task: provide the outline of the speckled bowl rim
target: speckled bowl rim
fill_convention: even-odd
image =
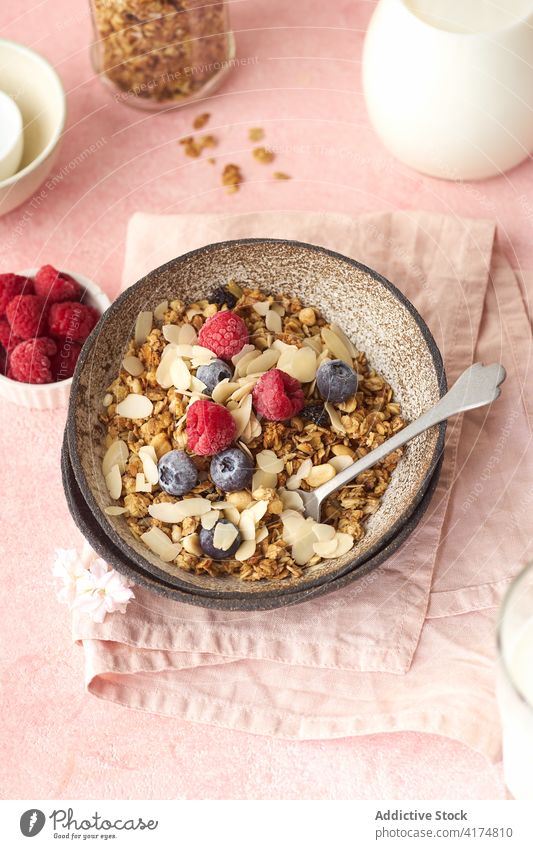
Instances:
[[[442,357],[434,338],[425,322],[414,306],[404,294],[388,280],[373,269],[347,256],[323,247],[295,240],[267,238],[248,238],[212,243],[183,254],[152,270],[122,292],[101,317],[84,345],[76,366],[70,395],[66,426],[70,460],[76,480],[85,500],[103,531],[107,537],[109,524],[86,482],[77,446],[75,409],[79,380],[86,361],[103,324],[112,315],[120,311],[122,305],[136,288],[142,286],[146,278],[156,273],[175,272],[177,264],[188,262],[195,257],[238,246],[279,244],[326,255],[338,262],[347,264],[368,275],[386,288],[412,316],[420,331],[432,359],[440,397],[447,392],[447,381]],[[444,449],[446,420],[437,425],[438,435],[433,453],[418,493],[380,540],[363,554],[363,562],[375,555],[395,537],[422,500]],[[310,589],[331,581],[353,568],[357,562],[357,558],[324,576],[305,578],[305,573],[297,587],[284,587],[282,581],[277,582],[274,588],[271,581],[252,593],[221,589],[220,594],[227,598],[276,597]],[[212,590],[203,589],[177,577],[171,576],[138,554],[119,535],[113,544],[129,559],[138,563],[141,570],[168,584],[170,576],[173,585],[187,592],[193,592],[203,597],[218,597],[219,593]]]
[[[96,553],[108,563],[135,583],[150,591],[176,602],[217,610],[251,612],[277,609],[303,603],[341,589],[370,573],[381,565],[399,549],[418,526],[429,506],[438,483],[444,456],[440,457],[423,497],[417,507],[395,537],[381,550],[355,568],[329,581],[305,590],[296,590],[278,596],[250,595],[233,597],[228,594],[208,596],[182,590],[145,572],[136,564],[127,562],[122,553],[102,531],[85,500],[74,475],[68,449],[68,441],[65,433],[61,453],[61,466],[63,487],[69,511],[78,528]]]

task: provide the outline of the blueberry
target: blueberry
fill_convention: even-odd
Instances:
[[[158,464],[159,478],[159,484],[164,491],[174,496],[181,496],[187,493],[196,485],[198,474],[196,467],[190,458],[184,451],[176,450],[172,450],[161,457]]]
[[[213,457],[210,466],[210,476],[215,485],[224,491],[229,492],[245,489],[250,487],[254,469],[252,461],[247,454],[237,448],[232,447],[226,449]]]
[[[222,287],[218,287],[208,296],[209,303],[217,304],[220,308],[225,305],[230,309],[234,308],[237,302],[237,298],[230,292]]]
[[[216,385],[226,378],[230,379],[233,375],[233,370],[227,363],[220,359],[216,359],[208,365],[200,366],[197,370],[196,377],[206,385],[205,394],[211,395]]]
[[[230,558],[235,554],[241,543],[241,536],[238,531],[234,541],[228,549],[224,550],[216,548],[214,544],[214,537],[216,528],[220,525],[230,525],[235,528],[235,525],[225,519],[220,519],[212,529],[201,528],[199,536],[200,544],[205,554],[209,557],[218,560]]]
[[[316,375],[316,381],[317,387],[322,397],[327,401],[334,403],[342,402],[353,396],[357,390],[358,382],[358,377],[356,372],[349,366],[340,359],[330,361],[326,361],[320,365]]]

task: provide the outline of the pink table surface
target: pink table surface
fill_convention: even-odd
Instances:
[[[223,88],[205,102],[167,114],[151,115],[114,103],[92,72],[87,51],[91,33],[87,0],[3,0],[0,11],[1,35],[37,49],[57,67],[68,93],[68,125],[55,171],[65,177],[39,204],[27,204],[0,220],[0,266],[5,272],[48,262],[89,275],[113,297],[119,286],[127,221],[132,212],[242,211],[256,209],[318,209],[356,213],[379,209],[418,208],[496,219],[511,260],[517,267],[532,268],[533,181],[533,168],[529,162],[503,176],[478,184],[451,184],[414,173],[389,157],[370,128],[361,93],[360,62],[363,34],[374,4],[357,0],[233,0],[230,5],[238,56],[249,60],[232,73]],[[456,742],[415,732],[331,741],[286,742],[129,711],[94,699],[83,692],[83,653],[71,643],[69,612],[57,604],[50,571],[54,547],[74,547],[81,539],[69,516],[62,494],[58,460],[65,410],[30,414],[6,403],[2,410],[2,484],[0,491],[2,526],[2,682],[5,700],[0,721],[0,789],[6,798],[404,798],[504,798],[501,770]],[[219,167],[185,158],[177,140],[189,132],[193,117],[204,108],[212,113],[210,128],[219,138],[218,157],[241,164],[247,181],[239,193],[229,197],[219,185]],[[261,125],[278,153],[276,167],[293,175],[289,183],[272,181],[270,170],[251,159],[247,127]]]

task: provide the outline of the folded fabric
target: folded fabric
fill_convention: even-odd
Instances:
[[[531,535],[530,511],[520,508],[520,495],[529,491],[531,475],[525,450],[530,433],[531,405],[524,390],[532,337],[516,277],[494,242],[494,224],[424,213],[390,213],[358,217],[294,213],[254,213],[229,217],[213,215],[167,216],[135,215],[129,224],[123,283],[127,285],[174,256],[216,240],[264,236],[314,242],[356,258],[387,276],[413,301],[428,323],[444,357],[449,383],[473,360],[502,361],[509,373],[501,399],[489,410],[476,411],[450,421],[441,479],[425,518],[404,546],[376,571],[342,590],[298,606],[268,612],[242,613],[211,611],[173,602],[137,587],[125,614],[110,614],[101,625],[75,614],[73,636],[85,646],[87,688],[94,694],[128,706],[261,733],[298,738],[329,737],[407,729],[447,734],[495,757],[499,750],[499,729],[493,694],[493,673],[495,608],[511,576],[517,571]]]

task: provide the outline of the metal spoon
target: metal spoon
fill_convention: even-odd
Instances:
[[[453,415],[488,404],[497,399],[501,393],[499,387],[506,377],[506,372],[502,365],[495,363],[485,367],[482,363],[475,363],[463,372],[449,391],[431,408],[414,421],[366,455],[340,472],[333,478],[310,492],[296,490],[303,500],[306,515],[320,522],[321,505],[326,498],[348,483],[361,473],[374,465],[396,449],[428,429]]]

